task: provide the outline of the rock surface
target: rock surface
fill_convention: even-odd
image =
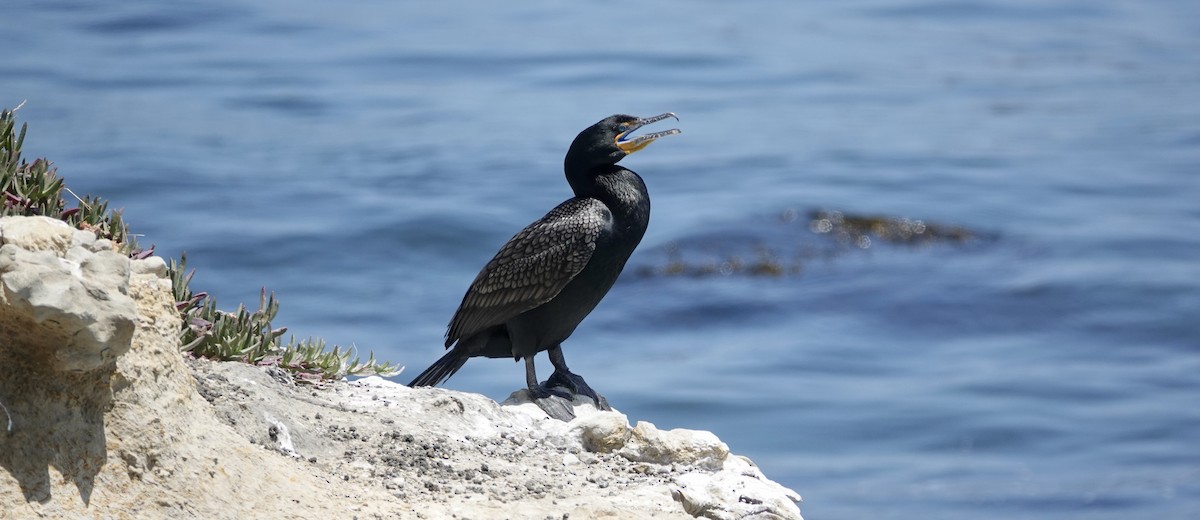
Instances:
[[[280,371],[239,364],[187,359],[178,353],[179,320],[160,258],[133,261],[111,252],[111,243],[52,223],[0,218],[0,401],[13,417],[12,432],[0,429],[0,518],[390,518],[465,519],[626,518],[799,519],[798,495],[765,478],[747,459],[735,455],[711,433],[686,430],[662,431],[643,421],[632,427],[620,412],[597,412],[586,399],[575,403],[576,420],[568,423],[551,420],[518,391],[502,406],[483,396],[440,389],[412,389],[375,377],[318,388],[296,385]]]
[[[92,250],[96,240],[91,233],[81,232],[77,235],[64,222],[46,217],[0,217],[0,302],[7,309],[0,313],[0,336],[33,347],[31,354],[45,356],[41,361],[52,365],[58,370],[89,371],[111,362],[128,350],[137,316],[134,301],[128,296],[130,259],[109,249]]]

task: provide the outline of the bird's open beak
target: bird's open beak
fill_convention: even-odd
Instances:
[[[616,136],[616,146],[627,154],[631,154],[644,148],[658,138],[681,133],[680,129],[673,129],[636,136],[629,135],[641,127],[649,124],[669,118],[674,118],[678,122],[678,117],[673,113],[669,112],[655,116],[646,118],[642,118],[630,124],[630,128]]]

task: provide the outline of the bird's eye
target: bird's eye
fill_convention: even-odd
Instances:
[[[628,125],[624,123],[619,125],[617,129],[619,133],[623,133],[627,131],[628,129]]]

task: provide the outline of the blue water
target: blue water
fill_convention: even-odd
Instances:
[[[264,284],[284,300],[278,321],[295,333],[367,349],[410,368],[403,381],[438,357],[445,325],[477,270],[510,235],[570,194],[561,174],[561,157],[575,132],[608,114],[678,112],[683,131],[624,161],[650,185],[654,207],[651,228],[625,276],[565,347],[571,365],[631,418],[667,427],[710,429],[805,498],[802,509],[812,519],[1200,518],[1200,3],[1193,1],[1100,1],[518,2],[194,2],[9,0],[0,14],[0,106],[27,102],[18,115],[30,125],[26,154],[52,158],[75,191],[106,196],[125,211],[142,243],[172,257],[185,250],[198,272],[192,287],[213,293],[225,308],[255,301]],[[971,244],[832,246],[809,231],[804,215],[813,208],[907,217],[973,229],[990,239]],[[754,257],[759,249],[806,261],[798,274],[783,275],[639,276],[664,267],[674,247],[703,261]],[[520,364],[476,359],[448,385],[501,399],[524,382]]]

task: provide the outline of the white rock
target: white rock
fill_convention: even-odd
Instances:
[[[585,449],[592,452],[610,453],[619,450],[625,446],[631,435],[631,431],[626,416],[618,412],[612,411],[596,413],[585,417],[579,417],[570,423],[571,430],[579,439],[581,446]]]
[[[668,431],[659,430],[652,423],[641,421],[634,428],[626,444],[617,454],[634,461],[668,465],[674,463],[699,466],[709,469],[720,469],[729,453],[729,447],[710,432],[684,429],[675,429]]]
[[[0,244],[12,244],[28,251],[52,251],[60,257],[64,255],[71,244],[74,230],[63,221],[44,216],[28,217],[11,216],[0,218]]]
[[[98,239],[91,244],[90,248],[93,252],[112,251],[115,247],[113,241],[106,239]]]
[[[269,413],[263,412],[264,420],[274,428],[274,439],[278,448],[281,452],[290,456],[299,458],[301,455],[296,450],[292,440],[290,430],[285,423],[276,418]]]
[[[78,247],[70,260],[59,258],[68,251],[57,248],[61,236],[63,244],[69,244],[72,233],[69,227],[46,225],[24,226],[23,221],[42,222],[38,217],[4,219],[6,243],[0,247],[0,303],[5,304],[0,314],[0,323],[10,323],[31,348],[45,350],[55,370],[88,371],[112,361],[129,349],[136,320],[136,306],[128,295],[129,259],[110,251],[84,255]],[[41,240],[20,234],[35,229],[52,237]],[[47,248],[33,251],[23,248],[21,244]],[[21,231],[15,235],[10,232],[15,229]],[[9,242],[14,236],[22,238]]]
[[[131,260],[131,272],[135,274],[149,274],[161,278],[166,278],[168,274],[168,268],[166,263],[161,257],[155,256],[151,256],[144,259],[136,260]]]
[[[90,248],[90,246],[96,242],[97,238],[93,232],[80,229],[73,230],[71,245],[73,247],[79,247]]]
[[[745,519],[762,520],[802,520],[797,504],[801,498],[794,492],[766,479],[758,479],[728,471],[722,471],[715,474],[698,472],[687,473],[676,478],[677,487],[672,490],[672,495],[683,507],[686,512],[694,516],[718,520],[741,520]]]
[[[135,267],[105,239],[86,247],[84,239],[71,248],[31,251],[7,242],[0,246],[0,384],[0,393],[15,422],[12,433],[0,433],[0,451],[9,462],[0,472],[0,518],[89,518],[104,510],[139,519],[214,518],[345,518],[349,503],[361,518],[507,518],[519,509],[521,518],[694,518],[800,519],[795,493],[766,479],[747,459],[735,456],[712,434],[687,430],[660,431],[648,422],[632,428],[622,413],[597,411],[586,397],[569,404],[577,418],[569,423],[551,419],[519,396],[505,407],[484,396],[443,389],[414,389],[376,377],[315,387],[281,384],[261,368],[241,363],[187,362],[179,352],[180,316],[174,306],[170,284],[149,261]],[[118,333],[123,319],[134,324],[132,347]],[[131,298],[136,312],[125,314]],[[302,461],[278,452],[305,456]]]

